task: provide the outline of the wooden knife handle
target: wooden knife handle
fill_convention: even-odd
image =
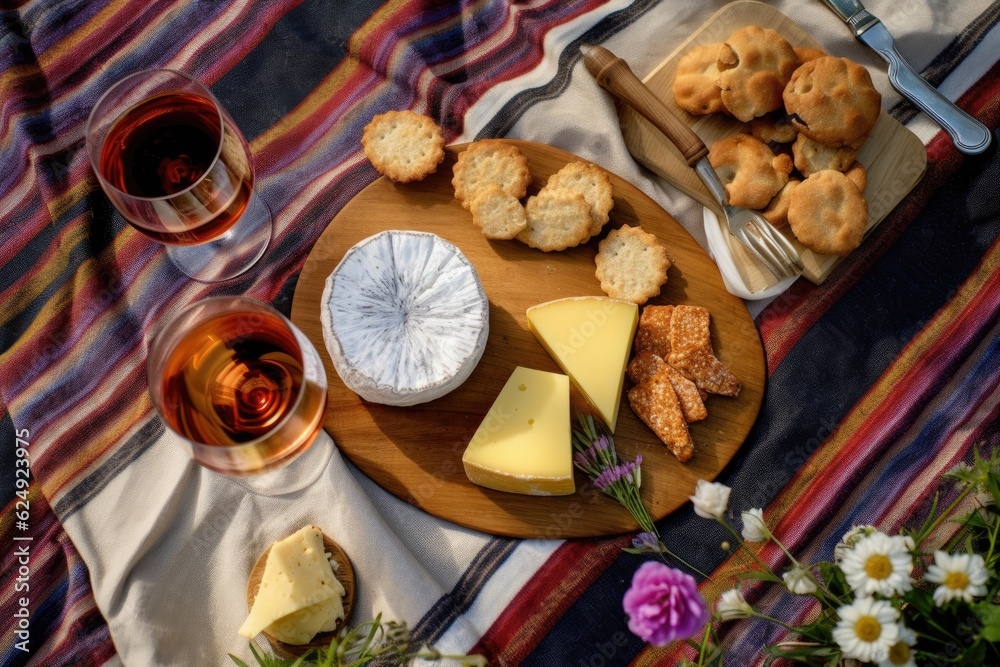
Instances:
[[[708,149],[695,132],[663,104],[633,73],[626,62],[602,46],[593,46],[584,53],[584,63],[588,70],[597,80],[598,84],[629,105],[661,131],[679,150],[689,166],[694,166],[697,162],[708,154]]]

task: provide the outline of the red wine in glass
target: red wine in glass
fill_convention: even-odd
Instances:
[[[87,124],[87,150],[102,188],[116,208],[133,227],[153,239],[167,245],[168,257],[186,274],[200,281],[213,282],[237,276],[260,259],[271,237],[270,213],[256,194],[249,147],[227,112],[204,86],[187,74],[171,70],[151,70],[128,76],[109,89],[94,108]]]

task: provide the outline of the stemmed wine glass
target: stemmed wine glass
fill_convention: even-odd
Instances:
[[[308,449],[322,428],[327,396],[327,381],[321,358],[306,336],[281,314],[264,303],[245,297],[222,295],[193,303],[163,325],[152,341],[147,362],[147,374],[153,406],[197,462],[211,470],[243,477],[284,467]]]
[[[270,211],[254,189],[254,175],[249,146],[230,116],[207,88],[187,73],[168,69],[152,69],[126,76],[105,92],[93,109],[86,125],[86,149],[100,185],[118,211],[137,230],[167,246],[167,255],[185,275],[205,283],[230,279],[248,270],[264,253],[271,239],[272,225]]]

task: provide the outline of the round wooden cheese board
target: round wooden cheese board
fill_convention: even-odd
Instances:
[[[402,185],[380,177],[349,202],[319,238],[304,265],[294,295],[291,318],[321,353],[329,380],[328,407],[324,425],[342,452],[380,486],[431,514],[487,533],[526,538],[566,538],[621,534],[638,528],[628,512],[612,499],[598,492],[578,470],[576,494],[559,497],[524,496],[480,488],[467,480],[461,460],[465,448],[506,381],[517,365],[560,373],[559,368],[527,328],[526,308],[561,297],[603,294],[594,273],[598,242],[609,229],[628,224],[658,235],[674,263],[668,272],[669,281],[651,304],[689,304],[707,307],[712,315],[711,332],[717,356],[734,371],[743,384],[738,398],[711,396],[706,401],[709,418],[690,425],[697,452],[687,464],[680,464],[622,400],[615,437],[620,456],[628,460],[642,454],[642,497],[653,518],[660,519],[686,502],[699,479],[713,480],[733,457],[754,424],[761,405],[766,379],[764,354],[759,335],[743,301],[727,293],[716,265],[677,221],[637,188],[611,173],[615,203],[603,234],[578,247],[559,252],[540,252],[519,242],[486,240],[457,200],[451,184],[452,168],[464,145],[447,147],[445,161],[425,180]],[[322,293],[326,279],[349,248],[361,240],[389,228],[432,232],[458,246],[475,266],[490,302],[490,333],[485,354],[470,378],[453,393],[429,403],[403,408],[366,402],[342,384],[325,349],[320,318]],[[558,148],[526,141],[508,140],[526,154],[533,180],[528,195],[543,187],[549,176],[577,157]],[[576,388],[571,388],[571,410],[593,412]]]

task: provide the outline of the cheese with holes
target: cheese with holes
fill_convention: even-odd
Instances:
[[[440,398],[462,384],[476,367],[485,349],[489,331],[489,303],[475,269],[456,246],[433,234],[409,231],[387,231],[367,238],[350,249],[327,279],[320,307],[324,340],[336,370],[345,385],[366,400],[389,405],[408,406]]]
[[[267,557],[260,584],[248,617],[238,632],[243,636],[251,639],[263,630],[281,641],[292,644],[307,644],[318,632],[334,629],[337,621],[344,618],[342,600],[345,590],[335,576],[324,547],[322,533],[316,526],[307,526],[292,535],[272,545]]]
[[[573,472],[569,406],[569,381],[565,375],[517,367],[504,386],[463,454],[463,463],[467,476],[473,483],[496,490],[531,495],[569,495],[575,491]]]
[[[638,306],[632,302],[604,297],[571,297],[545,303],[529,308],[526,313],[530,330],[596,411],[611,431],[615,430],[623,386],[625,371],[638,321]]]

